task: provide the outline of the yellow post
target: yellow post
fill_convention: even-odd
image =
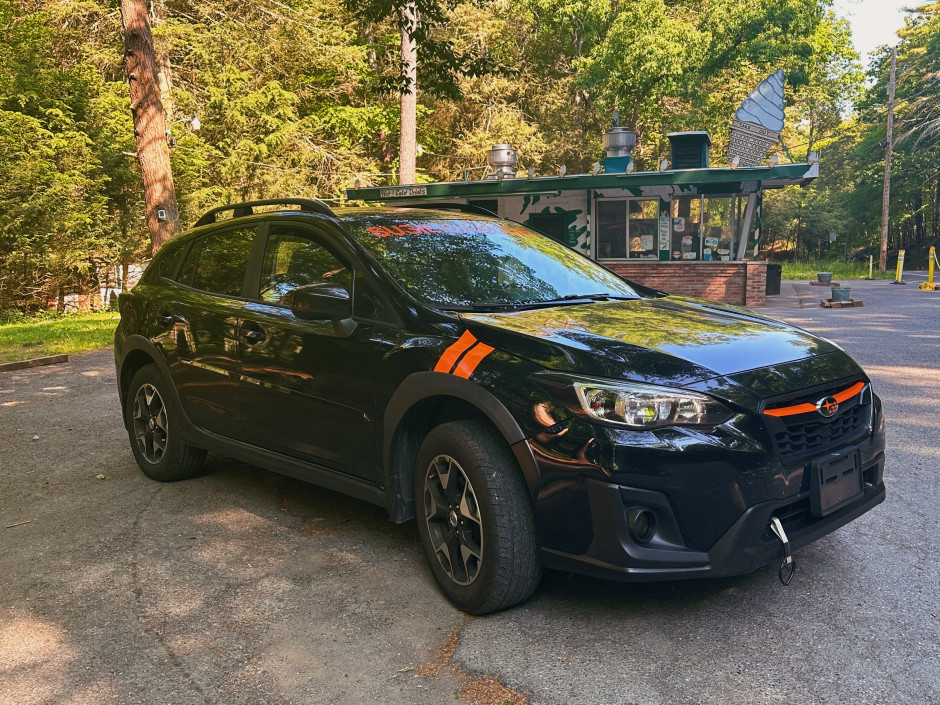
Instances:
[[[874,256],[870,255],[869,270],[869,274],[868,278],[869,280],[873,279],[873,257]]]
[[[902,283],[903,268],[905,255],[905,250],[900,250],[898,256],[896,275],[895,281],[892,283],[898,284]]]
[[[922,290],[931,291],[936,291],[936,286],[934,282],[934,272],[935,264],[937,261],[937,257],[935,247],[931,246],[928,255],[928,278],[927,282],[921,284],[919,288]]]

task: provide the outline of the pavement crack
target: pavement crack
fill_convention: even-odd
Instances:
[[[143,516],[164,489],[165,485],[159,483],[147,500],[140,508],[136,514],[132,523],[132,536],[130,556],[130,570],[132,589],[134,600],[133,612],[142,632],[152,638],[166,654],[168,661],[173,668],[182,674],[189,687],[199,695],[207,705],[214,705],[214,702],[198,683],[179,657],[170,647],[166,641],[164,632],[157,627],[148,624],[143,603],[144,589],[141,578],[140,562],[141,552],[141,524]]]

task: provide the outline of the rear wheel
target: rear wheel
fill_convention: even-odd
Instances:
[[[126,423],[133,452],[139,467],[150,478],[160,481],[173,481],[191,478],[201,471],[207,453],[186,443],[181,436],[179,420],[166,392],[166,383],[155,366],[151,364],[143,367],[135,374],[131,382],[125,407]]]
[[[456,605],[468,613],[483,614],[507,608],[525,600],[534,592],[542,575],[532,509],[527,490],[518,467],[503,439],[488,425],[479,421],[458,421],[434,428],[421,445],[415,472],[416,510],[420,536],[432,571],[443,591]]]

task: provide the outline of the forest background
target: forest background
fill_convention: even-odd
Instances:
[[[780,161],[805,161],[811,151],[821,152],[821,178],[808,188],[769,193],[764,202],[763,245],[777,258],[876,256],[880,237],[889,49],[882,46],[864,67],[852,45],[850,29],[825,0],[434,0],[424,0],[426,41],[418,47],[417,133],[419,181],[482,178],[490,146],[507,141],[519,151],[522,168],[534,167],[537,173],[584,173],[603,156],[600,140],[615,107],[638,135],[637,169],[652,169],[668,151],[667,132],[708,129],[713,141],[713,166],[723,163],[733,111],[761,79],[778,68],[786,71],[788,108]],[[383,0],[254,0],[153,0],[150,9],[164,105],[175,143],[170,153],[183,226],[191,225],[208,208],[243,199],[294,196],[316,197],[338,205],[347,186],[397,182],[401,43],[393,13],[383,17]],[[124,60],[120,4],[111,0],[0,0],[0,309],[37,309],[66,291],[98,289],[101,273],[150,256]],[[889,245],[892,250],[926,244],[940,232],[940,2],[910,10],[898,49],[898,84]],[[193,132],[186,118],[198,115],[201,129]]]

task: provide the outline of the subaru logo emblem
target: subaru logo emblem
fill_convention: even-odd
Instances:
[[[839,406],[839,402],[833,397],[826,397],[819,400],[816,404],[816,408],[821,415],[828,418],[833,416],[837,413]]]

